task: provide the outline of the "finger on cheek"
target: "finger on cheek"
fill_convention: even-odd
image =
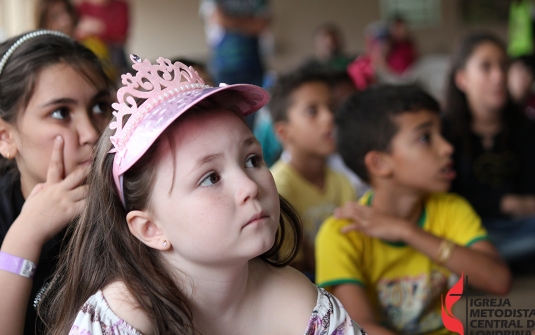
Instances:
[[[55,158],[57,158],[59,153],[60,156],[62,153],[63,142],[63,138],[59,135],[55,137],[54,144],[54,150],[53,154]]]
[[[54,145],[48,169],[47,176],[47,182],[58,182],[62,179],[63,175],[63,140],[61,136],[57,136],[54,141]]]

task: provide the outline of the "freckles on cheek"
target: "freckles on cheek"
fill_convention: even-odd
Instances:
[[[192,198],[188,203],[184,202],[181,206],[183,209],[182,214],[187,217],[201,221],[214,220],[221,217],[222,213],[222,208],[226,206],[226,201],[227,199],[223,196],[208,196],[205,194]]]
[[[203,210],[204,218],[208,228],[212,230],[216,229],[216,230],[223,226],[221,223],[230,218],[228,213],[232,210],[230,201],[230,196],[220,195],[212,198],[203,200]]]

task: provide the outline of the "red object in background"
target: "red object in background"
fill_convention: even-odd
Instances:
[[[370,57],[366,55],[363,55],[356,58],[353,62],[349,64],[347,68],[347,72],[351,78],[355,86],[359,90],[365,90],[369,86],[375,82],[375,71]]]
[[[393,42],[390,48],[390,50],[386,58],[386,62],[391,71],[400,74],[404,72],[414,63],[417,58],[417,54],[416,49],[412,41],[408,40]]]
[[[102,33],[97,36],[106,43],[115,43],[122,44],[126,42],[128,32],[129,20],[128,5],[126,2],[118,0],[111,0],[106,4],[100,5],[92,4],[88,2],[82,2],[76,7],[81,21],[85,17],[102,20],[106,28]]]
[[[411,40],[405,40],[393,42],[388,53],[386,57],[386,62],[391,71],[400,74],[406,71],[416,60],[417,56],[416,52],[416,48]]]

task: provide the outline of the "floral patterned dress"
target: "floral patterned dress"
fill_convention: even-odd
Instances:
[[[68,335],[142,335],[142,333],[120,318],[112,311],[101,291],[99,291],[88,299],[79,312],[71,329]],[[318,294],[317,303],[313,311],[304,335],[367,335],[359,325],[352,321],[345,310],[337,299],[329,293],[323,289],[318,288]]]

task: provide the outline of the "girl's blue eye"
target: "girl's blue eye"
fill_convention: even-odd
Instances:
[[[258,155],[253,155],[248,157],[245,163],[245,167],[248,168],[255,168],[259,167],[262,163],[262,156]]]
[[[69,110],[66,108],[60,108],[56,110],[55,110],[51,113],[51,117],[55,119],[62,120],[64,120],[68,118],[69,116]]]
[[[211,186],[215,184],[220,181],[221,178],[220,177],[216,172],[212,172],[201,181],[200,186]]]

